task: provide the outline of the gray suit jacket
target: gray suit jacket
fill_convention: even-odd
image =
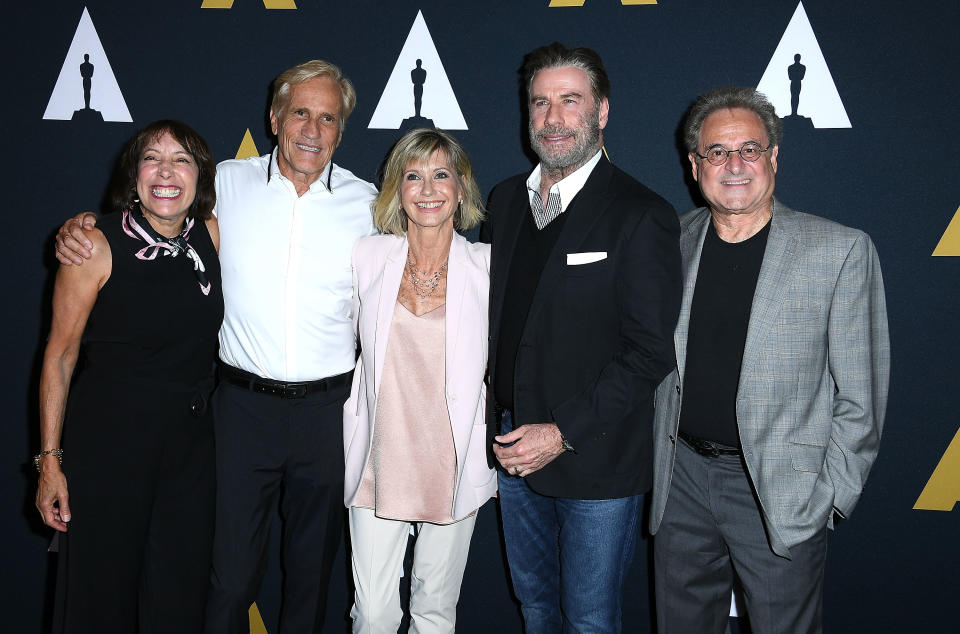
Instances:
[[[890,355],[884,291],[879,261],[874,246],[867,234],[819,217],[793,211],[775,200],[769,235],[754,296],[742,362],[736,408],[739,432],[747,469],[759,497],[771,546],[778,555],[789,557],[789,549],[832,523],[834,509],[845,517],[853,510],[878,450],[887,401]],[[681,400],[690,312],[703,243],[711,216],[708,208],[700,208],[682,216],[680,244],[685,278],[681,311],[675,337],[678,366],[657,388],[654,427],[654,482],[650,527],[651,534],[659,528],[671,484]]]

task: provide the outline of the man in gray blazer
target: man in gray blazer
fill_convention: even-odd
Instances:
[[[773,197],[782,124],[766,97],[750,88],[723,88],[702,95],[690,111],[684,132],[693,176],[709,206],[682,216],[680,244],[685,278],[681,311],[675,337],[678,366],[657,389],[654,428],[655,470],[650,529],[654,535],[657,618],[660,633],[724,632],[734,576],[741,582],[753,633],[821,631],[826,529],[853,510],[877,453],[887,400],[890,358],[884,291],[876,250],[867,234],[818,217],[791,210]]]

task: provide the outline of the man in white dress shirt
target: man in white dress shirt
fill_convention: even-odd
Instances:
[[[212,576],[206,616],[207,633],[249,633],[248,608],[256,598],[265,569],[270,526],[278,500],[283,523],[283,592],[279,632],[289,634],[322,630],[330,571],[343,532],[343,473],[342,406],[348,395],[356,354],[350,310],[352,297],[351,248],[358,237],[375,233],[369,208],[376,188],[331,162],[356,99],[353,86],[335,65],[315,59],[287,70],[276,79],[269,118],[278,147],[269,155],[219,163],[216,184],[225,316],[220,333],[220,384],[213,398],[216,430],[218,492]],[[61,230],[58,258],[75,263],[84,250],[66,233],[72,221]]]
[[[343,473],[342,406],[347,397],[356,356],[351,314],[352,284],[350,253],[356,238],[375,233],[369,208],[376,188],[332,163],[332,156],[341,139],[343,127],[356,101],[353,87],[334,65],[314,60],[286,71],[275,80],[270,122],[279,146],[269,156],[221,162],[217,174],[217,215],[220,228],[225,317],[220,335],[221,383],[214,397],[219,491],[211,589],[207,608],[207,632],[248,632],[247,609],[255,599],[265,567],[269,525],[278,496],[283,523],[284,588],[279,632],[297,634],[322,630],[329,577],[343,529]]]

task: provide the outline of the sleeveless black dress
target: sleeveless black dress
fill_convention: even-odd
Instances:
[[[213,385],[213,368],[218,352],[218,332],[223,316],[219,261],[205,224],[198,220],[186,236],[202,263],[208,287],[205,293],[190,258],[182,252],[174,257],[155,250],[153,260],[142,259],[147,242],[124,231],[122,212],[105,216],[98,225],[110,245],[113,269],[91,312],[83,337],[82,368],[71,389],[63,431],[64,463],[72,519],[66,534],[61,534],[54,632],[200,632],[209,574],[215,500],[215,477],[212,415],[207,405]],[[143,225],[147,223],[136,210],[130,214]]]

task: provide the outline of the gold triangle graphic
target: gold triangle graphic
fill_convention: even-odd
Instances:
[[[550,0],[549,7],[580,7],[585,4],[586,0]],[[654,5],[658,3],[657,0],[621,0],[621,5]]]
[[[251,135],[249,128],[247,128],[240,145],[235,158],[239,159],[243,159],[251,157],[259,156],[260,154]]]
[[[956,502],[960,501],[960,428],[958,430],[929,479],[913,507],[914,510],[928,510],[951,511]]]
[[[933,252],[932,256],[960,256],[960,208],[958,208],[954,216]]]
[[[248,611],[249,621],[249,630],[250,634],[268,634],[264,623],[257,607],[256,603],[252,603]]]
[[[262,0],[266,9],[297,9],[295,0]],[[203,0],[201,8],[206,9],[231,9],[235,0]]]

